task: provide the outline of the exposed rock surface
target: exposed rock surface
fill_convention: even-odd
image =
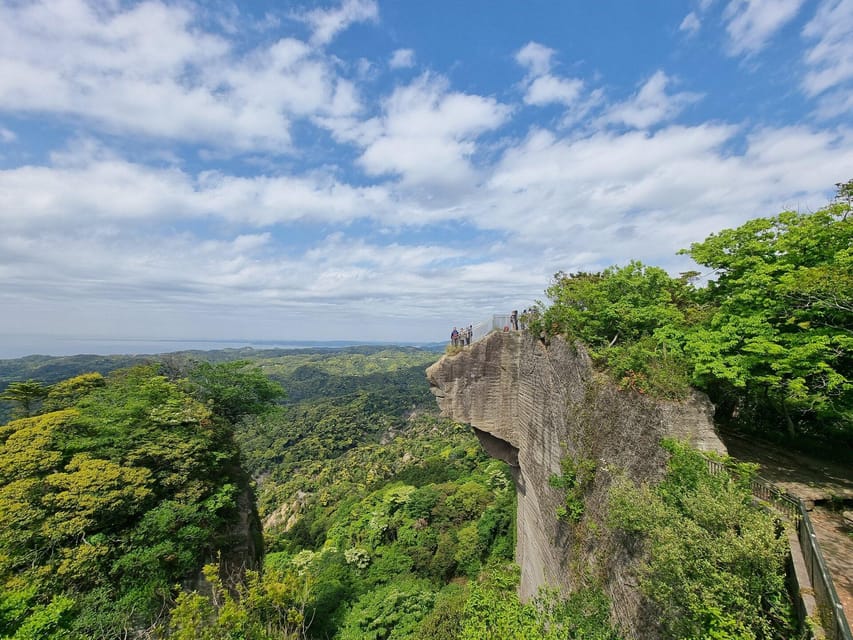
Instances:
[[[623,475],[637,482],[658,480],[664,473],[665,453],[658,444],[663,436],[683,439],[702,449],[726,453],[712,423],[713,405],[700,393],[683,402],[661,402],[633,392],[621,390],[595,370],[585,350],[557,338],[547,346],[529,335],[516,332],[494,333],[455,355],[446,356],[427,370],[427,377],[444,416],[472,425],[488,453],[508,462],[513,468],[518,498],[516,559],[522,570],[520,593],[524,599],[535,595],[539,587],[546,584],[571,589],[587,574],[600,576],[612,600],[614,620],[632,637],[654,638],[654,622],[646,618],[631,570],[634,560],[630,546],[605,526],[608,489],[616,476]],[[556,510],[562,503],[562,493],[548,484],[551,475],[561,473],[560,460],[567,455],[596,461],[597,473],[587,493],[584,519],[577,526],[557,520]]]

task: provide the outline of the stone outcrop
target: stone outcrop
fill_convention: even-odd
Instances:
[[[530,598],[544,585],[573,589],[587,575],[596,574],[611,597],[614,620],[632,637],[655,638],[654,622],[646,619],[631,568],[636,561],[628,542],[606,527],[606,510],[609,488],[616,477],[624,476],[636,482],[659,480],[664,473],[666,457],[659,444],[664,436],[686,440],[701,449],[726,453],[712,423],[713,405],[699,392],[683,402],[665,402],[617,388],[605,375],[595,371],[586,350],[557,338],[547,346],[526,333],[496,332],[455,355],[446,356],[427,370],[427,377],[444,416],[473,426],[487,453],[508,462],[514,474],[518,499],[516,559],[522,569],[520,596]],[[561,460],[566,456],[595,461],[596,475],[585,496],[586,514],[579,525],[557,519],[556,512],[565,495],[549,485],[549,478],[561,472]]]

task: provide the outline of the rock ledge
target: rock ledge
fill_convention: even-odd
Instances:
[[[702,393],[680,402],[663,402],[633,392],[621,390],[593,368],[585,349],[556,338],[547,346],[526,333],[495,332],[454,356],[446,356],[426,370],[430,385],[444,416],[473,426],[488,454],[509,462],[515,479],[518,499],[516,559],[522,569],[520,596],[530,599],[543,584],[571,589],[590,571],[599,575],[614,604],[613,620],[634,637],[655,637],[653,621],[644,620],[642,603],[632,576],[633,557],[628,544],[603,526],[583,526],[596,521],[603,525],[606,519],[607,492],[615,476],[623,475],[637,482],[654,481],[664,475],[665,453],[658,444],[663,437],[678,438],[704,450],[726,453],[712,423],[713,406]],[[549,476],[560,473],[560,460],[567,455],[595,460],[598,470],[586,500],[586,515],[581,526],[558,521],[554,513],[562,500],[559,491],[549,486]]]

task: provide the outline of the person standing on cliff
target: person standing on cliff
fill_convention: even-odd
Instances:
[[[452,346],[456,347],[459,346],[459,333],[456,327],[454,327],[451,333],[451,342]]]
[[[518,323],[518,312],[517,310],[513,310],[511,314],[511,328],[517,332],[519,328]]]

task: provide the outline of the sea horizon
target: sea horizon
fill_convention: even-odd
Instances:
[[[204,351],[247,348],[264,349],[341,348],[351,346],[382,345],[422,347],[437,344],[438,341],[412,341],[346,340],[244,339],[238,338],[206,339],[125,337],[97,338],[99,337],[21,335],[0,338],[0,360],[10,360],[33,356],[62,357],[80,355],[153,355],[193,350]]]

